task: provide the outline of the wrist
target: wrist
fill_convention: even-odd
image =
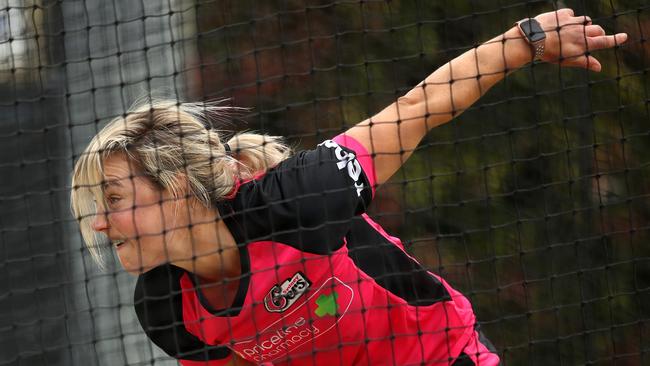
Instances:
[[[523,39],[526,40],[530,47],[531,53],[533,60],[541,60],[545,52],[546,34],[538,20],[534,18],[525,18],[515,23],[515,25]]]
[[[534,55],[531,51],[530,44],[522,36],[517,26],[514,26],[503,34],[504,48],[504,55],[506,62],[506,67],[510,70],[519,68],[533,61],[534,59]]]

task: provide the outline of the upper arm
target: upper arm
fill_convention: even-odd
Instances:
[[[408,158],[432,126],[427,125],[431,119],[427,119],[428,113],[424,97],[418,93],[422,88],[415,87],[412,91],[367,120],[361,122],[346,131],[344,135],[354,138],[362,145],[372,158],[375,171],[377,185],[383,184],[395,173]]]
[[[358,154],[355,150],[334,139],[323,142],[315,150],[303,151],[284,161],[256,180],[242,185],[236,197],[232,202],[232,213],[229,218],[227,210],[225,219],[236,238],[246,241],[270,240],[291,245],[299,249],[315,253],[327,253],[341,245],[349,224],[349,219],[364,212],[371,201],[374,175],[370,166],[364,167],[363,159],[369,159],[367,153]]]

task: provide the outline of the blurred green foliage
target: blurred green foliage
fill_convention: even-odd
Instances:
[[[413,254],[470,298],[486,333],[498,348],[505,365],[649,364],[650,264],[650,160],[649,63],[650,7],[646,1],[488,1],[416,0],[388,1],[274,1],[232,0],[198,5],[200,70],[195,80],[194,99],[230,97],[235,104],[254,108],[245,127],[283,135],[305,149],[374,114],[450,59],[509,28],[517,20],[559,7],[572,7],[577,14],[588,14],[609,32],[629,32],[629,42],[620,48],[596,53],[604,67],[601,74],[540,64],[530,65],[512,74],[456,120],[432,131],[401,171],[379,190],[371,211],[389,231],[402,237]]]

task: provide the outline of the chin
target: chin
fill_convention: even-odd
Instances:
[[[168,262],[163,258],[151,258],[147,254],[137,253],[137,251],[133,251],[128,248],[124,248],[118,251],[117,256],[122,267],[128,274],[137,275],[143,274]]]
[[[136,265],[126,264],[122,262],[121,261],[122,267],[127,273],[134,275],[138,275],[143,274],[158,266],[162,264],[150,265]]]

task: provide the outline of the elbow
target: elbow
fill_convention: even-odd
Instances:
[[[426,98],[420,95],[416,95],[415,93],[407,93],[406,95],[399,97],[395,103],[399,120],[403,121],[410,121],[410,120],[426,118],[428,115],[428,110]]]
[[[427,126],[426,131],[441,123],[446,119],[451,119],[453,115],[442,112],[445,110],[444,101],[437,97],[429,93],[425,94],[421,88],[417,88],[397,99],[396,105],[401,122],[415,122],[418,124],[422,123]]]
[[[410,92],[398,98],[396,102],[398,107],[401,108],[417,108],[415,107],[420,106],[423,104],[425,97],[424,99],[422,95],[414,95],[415,93]]]

